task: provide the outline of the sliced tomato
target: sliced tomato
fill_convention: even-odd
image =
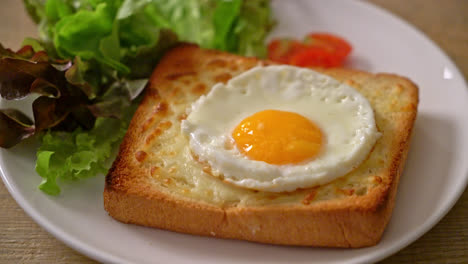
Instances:
[[[306,36],[303,42],[289,39],[281,39],[273,40],[268,46],[269,59],[277,62],[299,66],[308,67],[336,67],[341,66],[352,49],[351,45],[343,39],[334,35],[326,33],[313,33]]]
[[[289,64],[302,67],[334,67],[341,66],[343,62],[344,58],[335,55],[325,50],[320,48],[312,47],[300,52],[294,54],[289,60]]]
[[[292,56],[300,51],[305,49],[305,46],[300,42],[296,40],[288,39],[278,39],[270,42],[268,46],[268,58],[273,61],[288,64]]]
[[[332,53],[337,56],[346,57],[351,52],[352,48],[350,44],[344,39],[332,34],[326,33],[313,33],[306,36],[304,40],[304,44],[311,47],[319,47],[324,49]]]

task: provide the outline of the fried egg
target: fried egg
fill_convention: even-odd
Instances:
[[[327,183],[350,172],[366,159],[380,135],[376,127],[373,110],[367,99],[353,88],[330,77],[308,69],[291,66],[276,66],[256,67],[233,78],[225,84],[219,83],[215,84],[209,93],[199,98],[188,110],[188,115],[181,125],[182,133],[187,136],[190,150],[197,159],[211,167],[211,174],[240,187],[273,192],[291,191]]]

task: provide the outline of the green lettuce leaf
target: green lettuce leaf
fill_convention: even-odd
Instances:
[[[101,173],[105,174],[109,167],[109,159],[120,142],[124,135],[128,125],[128,120],[124,121],[112,118],[98,118],[93,128],[88,131],[78,129],[72,132],[54,131],[48,131],[42,138],[42,143],[37,152],[36,171],[43,179],[39,187],[39,189],[50,195],[57,195],[61,192],[59,185],[61,181],[72,181],[87,178]]]
[[[34,22],[38,24],[44,19],[45,15],[45,4],[46,0],[23,0],[23,2],[27,12]]]
[[[100,3],[94,11],[85,10],[81,10],[74,14],[62,17],[55,26],[54,33],[54,43],[58,53],[63,58],[71,58],[78,56],[85,60],[95,59],[101,63],[115,69],[124,74],[130,73],[130,69],[120,62],[120,50],[117,27],[114,23],[113,13],[116,11],[105,3]]]
[[[181,41],[194,42],[204,48],[219,49],[243,55],[264,57],[266,53],[263,41],[273,24],[268,0],[113,0],[23,0],[30,14],[40,25],[41,39],[47,47],[52,43],[58,54],[63,59],[72,59],[77,56],[85,60],[97,60],[100,64],[118,71],[119,75],[124,76],[132,75],[133,68],[124,63],[131,57],[135,57],[135,53],[151,49],[160,45],[167,46],[160,40],[161,30],[168,29],[175,33]],[[154,61],[151,66],[155,65]]]
[[[273,25],[269,0],[23,0],[27,11],[38,25],[40,40],[25,39],[23,48],[16,53],[0,46],[0,95],[7,99],[20,99],[33,92],[40,95],[33,103],[34,123],[20,112],[9,109],[0,110],[0,122],[4,129],[0,131],[0,147],[10,147],[37,132],[42,132],[42,144],[37,153],[36,170],[44,179],[39,188],[50,195],[59,195],[61,181],[76,180],[107,172],[108,161],[113,149],[120,143],[135,107],[151,73],[165,51],[179,41],[193,42],[204,48],[217,49],[248,56],[264,57],[266,53],[264,39]]]
[[[32,38],[27,37],[27,38],[24,39],[21,46],[23,47],[26,46],[31,46],[34,52],[45,51],[45,47],[43,45],[39,40]]]
[[[235,51],[237,42],[233,41],[233,26],[238,18],[240,14],[242,4],[242,0],[220,0],[218,3],[214,12],[213,21],[216,33],[214,37],[213,44],[214,48],[218,49],[223,50]]]
[[[265,57],[266,53],[266,47],[264,41],[267,34],[274,25],[271,15],[269,0],[164,0],[152,0],[150,5],[145,8],[145,12],[150,20],[160,27],[172,30],[183,41],[194,42],[205,48],[218,49],[249,56]]]
[[[205,48],[212,48],[215,32],[213,22],[213,12],[216,7],[217,1],[213,0],[152,0],[152,4],[145,11],[149,18],[157,25],[162,28],[167,28],[173,31],[183,41],[196,43]]]
[[[251,1],[244,1],[241,10],[237,23],[234,26],[233,34],[236,38],[237,44],[235,48],[232,52],[248,56],[254,56],[262,58],[266,57],[266,45],[264,41],[268,33],[273,27],[275,23],[272,19],[270,5],[270,0],[253,0]]]

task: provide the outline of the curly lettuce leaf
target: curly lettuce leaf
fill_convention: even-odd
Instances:
[[[3,129],[0,132],[0,137],[14,139],[16,140],[0,140],[0,147],[10,147],[18,143],[22,140],[34,134],[46,129],[54,127],[66,119],[73,122],[81,122],[83,114],[78,115],[74,113],[83,112],[78,109],[90,103],[83,92],[78,88],[67,82],[65,76],[65,72],[72,66],[68,62],[62,61],[51,60],[44,51],[35,52],[31,46],[25,46],[16,53],[4,48],[0,44],[0,94],[2,98],[9,100],[16,100],[21,99],[32,93],[40,95],[33,102],[32,106],[34,119],[34,123],[30,122],[22,122],[17,117],[26,116],[18,111],[13,112],[7,109],[1,110],[2,114],[1,121]],[[95,123],[92,118],[91,123],[88,127]]]
[[[269,2],[269,0],[251,0],[247,1],[237,0],[151,0],[153,4],[148,6],[145,11],[151,20],[160,27],[169,29],[175,32],[181,40],[196,43],[205,48],[218,49],[244,55],[250,56],[265,57],[266,53],[266,48],[264,42],[266,35],[271,29],[273,24]]]
[[[236,24],[234,25],[233,34],[236,38],[237,44],[235,50],[233,52],[247,56],[256,56],[262,58],[266,57],[266,46],[264,42],[267,35],[274,26],[274,22],[271,15],[270,2],[269,0],[254,0],[252,1],[244,1],[242,7],[241,11]]]
[[[233,34],[233,26],[237,20],[240,14],[242,5],[242,0],[220,0],[217,4],[216,8],[214,12],[213,21],[216,33],[213,40],[213,44],[214,48],[222,50],[226,50],[235,51],[237,44],[232,38]]]
[[[24,0],[29,12],[40,24],[42,40],[46,45],[51,42],[60,57],[64,59],[72,59],[77,56],[85,60],[96,60],[101,64],[117,71],[121,77],[132,76],[134,69],[125,63],[129,57],[135,57],[135,54],[165,44],[161,40],[161,30],[169,29],[177,35],[180,40],[197,43],[202,47],[223,50],[243,55],[263,57],[266,53],[263,41],[272,24],[269,0],[110,0]],[[156,62],[152,62],[148,65],[154,66]],[[168,40],[174,41],[170,38],[162,38]]]
[[[112,117],[121,118],[128,107],[141,92],[146,85],[147,79],[114,80],[105,86],[99,84],[99,71],[95,71],[90,62],[83,62],[79,57],[75,58],[74,62],[54,60],[50,59],[45,51],[35,52],[31,46],[26,46],[16,52],[3,48],[0,44],[0,96],[8,100],[22,99],[32,93],[40,95],[32,103],[34,122],[26,126],[16,117],[25,115],[18,111],[13,112],[7,109],[1,111],[1,118],[0,122],[5,129],[1,129],[0,138],[12,140],[0,140],[0,147],[11,147],[26,138],[41,131],[50,129],[70,131],[80,127],[86,129],[93,127],[96,117]]]
[[[88,131],[78,129],[72,132],[52,131],[48,131],[42,138],[42,142],[41,146],[37,152],[36,171],[43,179],[38,188],[51,196],[60,194],[59,182],[78,180],[94,176],[101,173],[105,174],[109,167],[109,162],[107,162],[112,155],[113,151],[120,142],[124,135],[129,121],[123,121],[111,118],[98,118],[93,128]]]
[[[132,69],[123,63],[127,55],[134,56],[139,50],[151,48],[161,43],[159,36],[160,27],[151,20],[145,10],[153,0],[73,0],[51,0],[43,1],[41,6],[39,0],[24,0],[30,14],[38,17],[41,34],[41,38],[44,43],[52,43],[58,56],[64,59],[72,59],[77,56],[81,57],[84,61],[95,60],[102,65],[118,71],[119,75],[125,76],[131,73]],[[154,67],[157,61],[152,61],[150,66]]]
[[[29,15],[35,23],[39,23],[44,19],[45,15],[45,4],[46,0],[23,0],[24,5]]]
[[[9,148],[15,145],[20,142],[20,141],[33,135],[35,131],[32,120],[20,111],[13,109],[0,109],[0,146],[5,148]]]
[[[49,20],[49,21],[53,22],[57,22],[62,18],[72,14],[73,13],[73,9],[66,1],[60,0],[47,0],[45,6],[45,14]]]
[[[45,51],[45,48],[41,42],[36,39],[27,37],[23,40],[21,47],[30,46],[33,50],[34,52]]]
[[[120,50],[117,27],[114,23],[113,13],[115,12],[110,6],[105,3],[98,4],[95,10],[81,10],[71,15],[66,15],[59,20],[55,26],[54,31],[54,43],[58,53],[63,58],[71,58],[78,56],[85,60],[94,59],[125,74],[129,73],[130,69],[120,62]]]
[[[124,133],[132,112],[128,110],[134,106],[152,71],[164,52],[179,40],[196,43],[204,48],[219,49],[243,55],[263,57],[265,53],[264,38],[273,25],[270,15],[269,0],[23,0],[30,15],[39,26],[40,40],[27,39],[23,42],[26,47],[15,53],[0,46],[0,93],[4,98],[19,99],[33,92],[41,95],[33,102],[34,123],[19,112],[0,110],[0,121],[7,131],[16,131],[17,136],[10,132],[0,136],[0,146],[10,136],[15,144],[38,131],[43,131],[42,144],[37,154],[36,170],[43,178],[40,189],[51,195],[60,194],[60,181],[81,179],[107,171],[106,162],[114,146],[118,145]]]
[[[213,14],[216,7],[217,1],[211,0],[152,0],[152,4],[145,10],[149,18],[157,25],[162,28],[166,28],[172,30],[183,41],[196,43],[205,48],[213,48],[213,40],[215,33],[213,22]]]

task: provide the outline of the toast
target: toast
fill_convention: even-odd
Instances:
[[[132,120],[117,157],[106,177],[104,196],[104,206],[110,216],[122,222],[164,229],[191,234],[275,244],[309,246],[354,248],[370,246],[378,243],[391,216],[398,184],[409,147],[412,128],[417,114],[418,88],[408,79],[390,74],[373,74],[346,69],[328,69],[319,71],[355,88],[368,99],[374,110],[377,127],[382,134],[367,159],[351,172],[325,185],[282,193],[263,192],[237,187],[210,175],[210,169],[194,159],[188,146],[188,139],[181,134],[180,123],[187,115],[186,110],[199,96],[208,92],[215,83],[226,82],[231,78],[255,66],[273,64],[254,58],[248,58],[212,50],[205,50],[191,44],[182,44],[168,51],[152,75],[144,98]]]

